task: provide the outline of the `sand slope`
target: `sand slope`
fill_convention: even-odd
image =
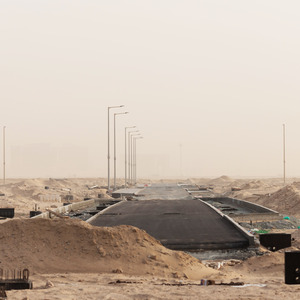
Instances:
[[[274,209],[278,211],[286,214],[299,215],[300,213],[300,182],[295,182],[291,184],[284,187],[273,193],[268,196],[264,196],[260,197],[257,201],[258,203],[270,208]]]
[[[233,266],[227,266],[217,271],[206,267],[200,262],[187,254],[166,249],[156,240],[141,230],[130,226],[122,226],[111,228],[96,228],[78,220],[61,220],[27,219],[30,211],[36,201],[42,209],[51,205],[63,205],[57,202],[40,202],[38,194],[68,194],[68,188],[78,201],[83,197],[96,195],[100,190],[90,190],[87,186],[106,184],[104,179],[28,179],[24,180],[12,180],[0,188],[0,192],[5,193],[5,199],[1,199],[3,205],[16,207],[16,218],[12,220],[0,221],[0,267],[4,269],[22,268],[26,267],[30,269],[34,286],[34,290],[8,291],[8,299],[62,299],[66,300],[77,299],[270,299],[299,299],[300,285],[284,285],[284,251],[268,254],[261,257],[254,257]],[[282,206],[284,202],[289,203],[294,214],[300,212],[299,201],[299,179],[282,189],[281,179],[245,180],[233,180],[223,176],[214,180],[215,192],[243,199],[251,199],[279,211],[287,208]],[[226,286],[199,286],[201,278],[214,279],[218,282],[241,281],[254,284],[265,284],[261,287],[255,286],[240,288]],[[230,191],[232,186],[242,187],[241,191],[237,192]],[[210,180],[196,180],[192,182],[207,184]],[[46,191],[45,186],[50,186]]]
[[[47,219],[22,219],[8,221],[0,226],[0,266],[4,269],[26,267],[38,273],[73,272],[99,273],[104,272],[113,272],[140,275],[154,275],[164,277],[185,278],[202,278],[218,273],[213,270],[204,266],[201,262],[185,253],[167,249],[144,231],[131,226],[107,227],[94,227],[80,220],[64,219],[51,220]]]

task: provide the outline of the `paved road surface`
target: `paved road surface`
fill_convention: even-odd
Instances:
[[[193,197],[187,193],[185,189],[181,187],[176,184],[155,184],[150,187],[146,188],[140,192],[141,196],[140,195],[139,200],[154,200],[152,199],[161,200],[172,200],[189,199],[193,199]]]
[[[165,246],[172,249],[188,250],[205,249],[217,249],[238,248],[248,246],[248,241],[230,222],[223,218],[215,211],[205,204],[198,200],[192,200],[184,190],[176,185],[157,185],[146,189],[142,192],[144,201],[124,201],[108,209],[91,222],[92,225],[101,226],[132,225],[144,230],[157,239]],[[160,199],[158,200],[146,200],[148,199]]]

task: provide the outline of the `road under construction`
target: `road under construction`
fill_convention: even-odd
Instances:
[[[118,199],[110,199],[100,198],[74,203],[51,210],[34,217],[50,218],[57,215],[80,218],[95,226],[107,226],[130,225],[140,228],[158,240],[165,246],[171,249],[197,252],[199,251],[240,249],[255,248],[257,244],[252,234],[240,226],[236,217],[249,220],[264,218],[274,219],[278,218],[278,213],[267,208],[245,201],[223,197],[213,194],[211,190],[201,187],[182,184],[155,184],[141,188],[121,189],[114,192],[113,197]]]
[[[192,196],[183,186],[176,184],[156,184],[134,193],[136,197],[128,201],[121,201],[117,204],[105,209],[93,217],[88,221],[91,225],[100,226],[132,225],[144,230],[157,239],[165,246],[171,249],[194,251],[201,249],[224,249],[243,248],[254,245],[254,237],[245,230],[230,218],[206,202]]]

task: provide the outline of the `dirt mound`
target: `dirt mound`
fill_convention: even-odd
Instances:
[[[288,185],[274,193],[269,195],[270,196],[264,196],[260,198],[257,202],[269,208],[273,209],[282,213],[295,215],[300,214],[300,183],[298,182],[299,183],[294,183],[290,185]]]
[[[260,189],[265,187],[266,185],[265,183],[259,180],[255,180],[251,181],[242,185],[240,188],[243,189]]]
[[[69,219],[50,220],[46,219],[22,219],[9,221],[0,225],[0,268],[7,269],[22,268],[26,267],[37,273],[48,273],[71,272],[92,273],[113,272],[137,275],[154,275],[163,277],[190,278],[202,278],[216,273],[211,269],[206,267],[196,259],[185,253],[166,249],[157,240],[150,236],[146,232],[132,226],[104,227],[94,227],[82,221]]]
[[[265,278],[276,276],[283,276],[284,268],[284,251],[279,251],[277,252],[271,252],[267,253],[262,256],[255,256],[248,259],[239,264],[232,266],[228,266],[224,267],[224,272],[229,275],[236,273],[237,276],[247,276],[255,278],[262,277],[267,277]]]
[[[210,181],[208,182],[211,184],[217,184],[230,183],[234,181],[234,179],[233,179],[228,176],[223,175],[223,176],[213,179]]]

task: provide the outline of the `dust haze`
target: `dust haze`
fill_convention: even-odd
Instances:
[[[137,176],[145,178],[227,176],[260,177],[266,176],[275,177],[282,176],[282,124],[286,124],[286,143],[287,176],[300,176],[300,167],[298,129],[300,124],[299,113],[299,59],[300,45],[297,38],[300,24],[298,1],[169,1],[35,1],[5,0],[0,3],[1,46],[0,51],[0,93],[1,99],[0,126],[6,126],[6,177],[105,177],[107,173],[107,106],[123,105],[128,115],[117,118],[117,177],[124,177],[124,127],[137,125],[144,138],[137,142]],[[114,124],[111,122],[111,142]]]

